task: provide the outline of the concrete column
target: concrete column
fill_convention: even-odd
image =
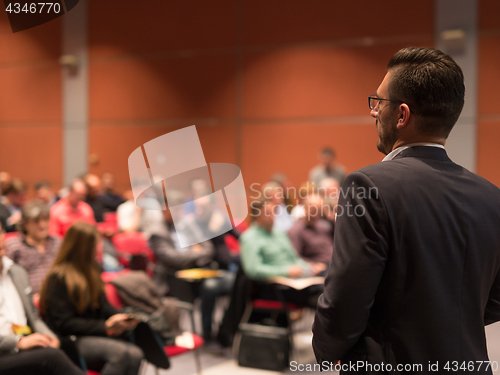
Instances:
[[[472,171],[476,171],[477,147],[477,87],[478,75],[477,68],[478,64],[477,60],[478,38],[477,34],[478,0],[435,0],[435,29],[436,47],[451,56],[460,66],[464,73],[466,90],[465,103],[463,111],[446,144],[447,151],[452,160]],[[462,31],[464,37],[460,38]]]
[[[87,172],[88,158],[88,100],[89,96],[88,81],[88,24],[87,20],[88,14],[88,0],[80,0],[78,4],[69,12],[62,17],[62,97],[63,127],[63,183],[67,186],[72,179],[83,173]]]

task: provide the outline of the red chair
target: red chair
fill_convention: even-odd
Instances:
[[[194,344],[194,348],[188,348],[175,345],[165,346],[164,350],[167,356],[171,357],[185,353],[189,351],[193,351],[195,357],[195,361],[198,374],[201,374],[201,364],[198,351],[197,349],[201,347],[204,343],[203,338],[193,333],[191,333]],[[106,297],[111,305],[115,307],[119,311],[124,305],[119,296],[115,286],[109,282],[105,286],[105,291]],[[191,318],[192,329],[194,332],[194,323],[193,308],[192,304],[187,303],[178,301],[178,307],[189,311]]]
[[[129,233],[120,233],[113,236],[112,241],[119,255],[120,261],[125,267],[128,267],[131,256],[143,255],[151,262],[155,263],[154,253],[149,247],[146,239],[141,232],[133,232]]]

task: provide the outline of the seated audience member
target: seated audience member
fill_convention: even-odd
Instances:
[[[283,190],[280,185],[274,182],[269,182],[264,185],[262,189],[262,193],[264,198],[271,201],[273,206],[274,214],[274,220],[273,229],[279,230],[285,232],[286,232],[290,229],[294,222],[284,202],[284,194]]]
[[[274,214],[272,203],[264,201],[254,201],[251,205],[251,212],[254,222],[240,237],[241,249],[241,261],[244,272],[248,278],[259,281],[265,281],[270,278],[280,276],[294,278],[306,277],[320,274],[325,268],[324,264],[318,263],[308,263],[300,258],[289,239],[286,233],[273,229]],[[284,291],[285,298],[291,302],[303,305],[314,306],[319,295],[317,287],[310,287],[302,290],[288,289]],[[266,288],[262,293],[274,299],[274,294]]]
[[[79,179],[75,179],[71,184],[67,195],[51,207],[50,211],[49,234],[53,236],[58,236],[62,237],[73,223],[77,221],[82,221],[91,224],[95,224],[94,214],[91,207],[83,201],[87,193],[87,189],[83,180]]]
[[[314,193],[316,190],[316,186],[309,182],[304,182],[300,187],[298,193],[299,203],[294,206],[290,214],[295,221],[301,219],[306,215],[305,211],[304,202],[308,195]]]
[[[105,212],[113,212],[117,211],[118,206],[124,202],[122,196],[114,192],[114,177],[111,173],[107,172],[103,173],[101,177],[102,191],[101,199],[104,206]]]
[[[338,181],[338,180],[329,177],[322,180],[321,180],[317,189],[317,193],[321,196],[326,199],[338,199],[340,195],[340,185]]]
[[[87,193],[85,201],[92,209],[94,213],[94,217],[96,222],[103,222],[104,212],[105,208],[101,198],[101,183],[100,179],[97,175],[91,174],[87,174],[84,179],[87,187]]]
[[[211,241],[204,241],[185,248],[180,248],[178,238],[178,234],[175,229],[170,209],[168,207],[163,211],[165,222],[154,228],[148,229],[149,244],[155,255],[157,263],[155,267],[155,274],[154,278],[162,292],[166,290],[166,279],[168,274],[173,274],[176,270],[202,267],[206,266],[214,261],[214,250]],[[200,286],[199,295],[201,299],[202,325],[204,339],[209,343],[212,339],[212,319],[215,302],[217,297],[228,293],[234,281],[234,276],[227,271],[222,278],[210,278],[204,279]]]
[[[19,224],[21,235],[8,241],[6,245],[7,251],[7,256],[27,271],[34,299],[37,302],[42,284],[56,257],[62,241],[57,237],[49,236],[48,231],[50,215],[50,211],[48,206],[40,202],[33,201],[28,203],[23,207],[21,220]]]
[[[19,179],[13,179],[11,184],[5,192],[4,202],[3,203],[7,208],[11,214],[7,220],[7,226],[9,227],[13,226],[18,223],[21,217],[21,210],[26,202],[26,194],[27,188],[25,184]]]
[[[84,375],[59,348],[60,344],[54,333],[50,330],[40,318],[30,296],[28,277],[24,269],[5,256],[4,228],[0,226],[0,374],[5,375],[32,374],[63,375]],[[27,332],[24,336],[17,332],[18,328]]]
[[[264,201],[254,201],[251,206],[253,221],[252,225],[240,236],[241,248],[241,262],[246,275],[252,279],[261,280],[265,280],[271,277],[280,276],[294,278],[309,276],[317,274],[324,269],[324,265],[319,265],[315,263],[308,263],[300,258],[289,239],[286,233],[273,229],[274,215],[272,203]]]
[[[294,205],[294,201],[295,197],[290,196],[290,192],[295,190],[291,182],[287,176],[283,173],[276,173],[271,176],[269,182],[278,183],[282,189],[283,195],[283,201],[287,209],[287,211],[291,213],[292,208]]]
[[[163,222],[163,215],[161,211],[161,206],[157,199],[153,197],[148,197],[140,198],[136,204],[131,189],[124,194],[126,201],[118,206],[117,213],[117,222],[119,230],[123,232],[135,232],[137,231],[144,232],[147,228],[154,227]],[[144,206],[148,207],[150,209],[143,209]]]
[[[128,319],[128,314],[119,314],[107,301],[104,291],[104,284],[101,279],[100,269],[95,259],[98,236],[97,229],[92,225],[82,222],[77,222],[70,227],[65,236],[56,260],[43,285],[40,297],[40,307],[49,326],[59,335],[64,336],[73,335],[77,336],[76,345],[90,370],[99,371],[104,375],[110,374],[117,375],[123,374],[132,375],[138,374],[141,362],[144,356],[142,350],[133,344],[118,337],[127,338],[126,334],[131,332],[140,321],[136,319]]]
[[[56,195],[55,195],[49,182],[45,181],[40,181],[36,183],[34,187],[35,191],[35,195],[34,200],[45,204],[49,206],[50,207],[56,203],[57,199]]]
[[[319,156],[320,160],[320,164],[312,169],[309,174],[309,181],[315,184],[317,188],[322,180],[329,177],[336,179],[341,186],[346,176],[346,171],[345,167],[337,163],[335,159],[336,158],[335,151],[329,147],[324,147],[320,152]]]
[[[216,206],[212,197],[208,195],[197,199],[193,202],[194,206],[194,212],[185,216],[178,225],[177,229],[177,233],[183,233],[191,243],[200,243],[208,239],[212,244],[215,251],[214,259],[219,269],[229,269],[233,264],[238,262],[238,259],[233,259],[225,242],[224,237],[229,234],[239,239],[239,233],[234,229],[229,221],[225,219],[222,213]]]
[[[323,214],[326,214],[329,209],[325,204],[323,199],[318,194],[310,194],[305,201],[305,217],[295,222],[294,226],[289,230],[288,235],[294,247],[302,258],[309,262],[318,262],[326,265],[330,263],[333,250],[333,230],[331,225],[326,220],[322,219]]]

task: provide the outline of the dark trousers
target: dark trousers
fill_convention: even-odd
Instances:
[[[61,350],[52,348],[36,348],[31,350],[21,351],[17,353],[0,356],[0,374],[5,375],[84,375],[83,371],[74,364]]]

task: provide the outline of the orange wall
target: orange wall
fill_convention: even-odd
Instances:
[[[499,186],[500,186],[500,102],[498,92],[500,88],[500,22],[498,18],[500,11],[500,2],[493,0],[481,0],[479,18],[479,39],[478,58],[479,66],[478,89],[478,153],[477,157],[478,161],[477,173]]]
[[[296,186],[306,180],[309,169],[317,163],[317,151],[328,144],[337,150],[339,160],[350,171],[378,161],[383,157],[376,150],[376,134],[373,120],[369,116],[366,97],[375,91],[384,75],[386,63],[395,51],[406,45],[433,45],[433,0],[425,0],[414,4],[395,0],[380,2],[374,8],[372,2],[334,2],[330,0],[220,0],[154,1],[109,0],[90,2],[90,151],[99,156],[100,163],[90,168],[96,173],[113,170],[120,188],[128,187],[127,155],[149,139],[183,126],[196,125],[207,161],[238,163],[242,170],[246,185],[265,182],[274,172],[285,172]],[[408,17],[419,21],[407,24]]]
[[[432,46],[434,41],[434,1],[405,2],[398,0],[380,1],[374,7],[372,1],[291,0],[142,0],[89,0],[89,96],[90,102],[89,153],[97,156],[98,162],[88,167],[94,173],[115,172],[118,190],[129,189],[127,159],[130,152],[152,138],[185,126],[196,125],[207,161],[237,163],[242,169],[246,185],[265,182],[274,172],[285,172],[296,187],[306,179],[310,168],[317,163],[317,150],[328,145],[337,149],[338,160],[351,171],[379,161],[383,156],[376,151],[376,131],[367,106],[367,96],[374,93],[384,75],[386,62],[398,48],[410,45]],[[61,22],[57,20],[28,31],[12,34],[4,12],[0,19],[0,167],[31,183],[43,177],[59,187],[61,183],[61,72],[57,60],[60,54]],[[480,0],[478,166],[480,174],[500,185],[500,168],[496,167],[500,154],[500,112],[496,92],[500,86],[500,27],[496,16],[500,11],[498,0]]]
[[[13,34],[5,12],[0,12],[0,170],[9,172],[31,185],[42,178],[48,180],[56,187],[60,186],[62,180],[61,99],[61,72],[58,62],[61,46],[61,20],[55,20],[37,28]]]

